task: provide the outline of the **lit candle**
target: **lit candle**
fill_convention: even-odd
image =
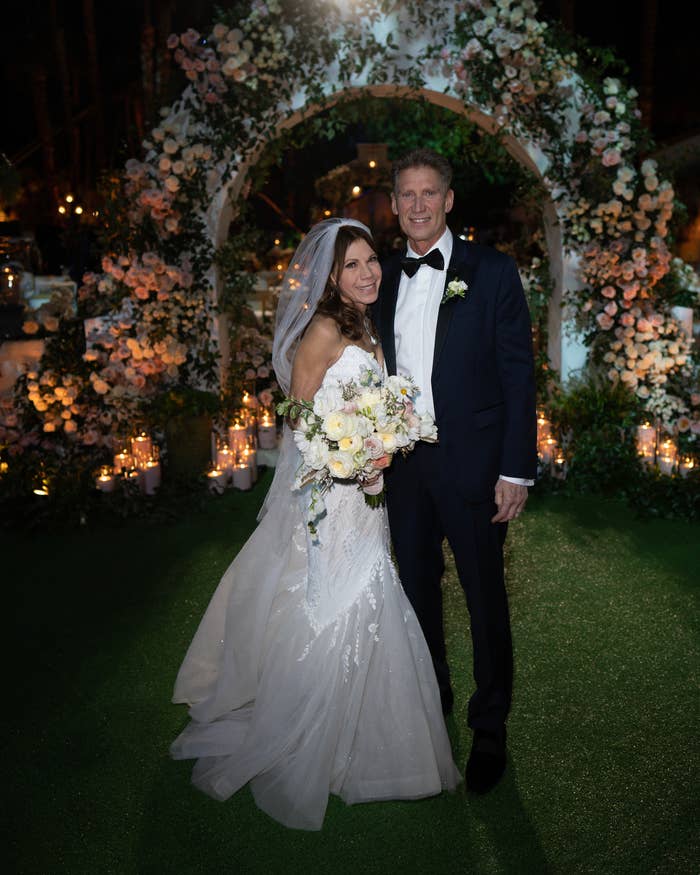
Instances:
[[[538,442],[542,442],[551,436],[551,425],[549,421],[543,413],[539,413],[537,420],[537,436]]]
[[[647,421],[642,425],[638,426],[637,431],[637,450],[642,459],[645,464],[653,463],[656,443],[656,428]]]
[[[222,494],[226,487],[228,479],[228,473],[219,469],[219,468],[214,467],[206,474],[209,482],[209,487],[210,491],[216,494]]]
[[[123,471],[129,470],[133,464],[132,456],[124,448],[122,451],[114,456],[114,463],[113,465],[115,474],[119,474]]]
[[[135,465],[140,468],[144,468],[146,464],[152,457],[153,445],[152,440],[149,436],[142,432],[140,435],[132,439],[131,444],[131,449]]]
[[[687,477],[688,473],[694,469],[694,462],[692,458],[688,457],[683,457],[680,462],[679,469],[680,473],[682,477]]]
[[[246,391],[243,396],[242,402],[245,408],[250,411],[254,411],[258,407],[259,403],[256,396],[250,394]]]
[[[671,475],[675,462],[675,456],[676,458],[675,446],[672,440],[668,439],[661,444],[659,451],[659,456],[658,463],[660,471],[664,474]]]
[[[217,450],[216,467],[221,471],[225,472],[227,479],[231,477],[231,473],[235,462],[235,455],[229,448],[229,447],[225,445]]]
[[[276,425],[267,412],[265,412],[258,426],[258,442],[260,449],[274,449],[277,445],[277,436]]]
[[[234,466],[233,473],[233,484],[234,488],[245,491],[251,489],[252,485],[252,473],[251,468],[246,462],[242,462]]]
[[[543,463],[550,464],[557,450],[556,442],[554,438],[548,437],[543,443],[541,447],[541,455]]]
[[[114,491],[116,484],[116,478],[109,466],[102,466],[95,482],[96,488],[100,491],[106,493],[110,493]]]
[[[245,426],[237,419],[228,429],[229,439],[229,447],[234,454],[242,453],[247,441],[247,434]]]
[[[674,461],[672,457],[662,455],[658,460],[659,469],[663,474],[667,475],[671,475],[673,469]]]
[[[552,476],[558,479],[566,479],[566,462],[565,458],[561,453],[557,453],[556,457],[552,460]]]
[[[139,482],[142,490],[146,495],[153,495],[161,485],[162,474],[161,469],[160,462],[154,459],[149,459],[141,469]]]

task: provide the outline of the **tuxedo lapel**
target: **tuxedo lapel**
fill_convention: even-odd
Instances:
[[[400,258],[395,258],[385,266],[380,295],[380,330],[382,347],[388,373],[391,375],[396,374],[396,353],[394,331],[394,320],[401,273]]]
[[[453,241],[452,255],[446,272],[445,289],[452,280],[463,280],[467,285],[466,296],[468,296],[475,268],[475,264],[471,256],[470,250],[464,242],[455,235]],[[436,328],[433,361],[433,373],[435,373],[448,333],[454,311],[461,301],[460,297],[455,297],[444,302],[440,306]]]

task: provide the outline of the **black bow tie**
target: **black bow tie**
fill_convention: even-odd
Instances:
[[[410,278],[414,276],[423,263],[437,270],[444,270],[444,259],[440,249],[433,249],[426,255],[420,258],[408,257],[404,257],[401,262],[403,271]]]

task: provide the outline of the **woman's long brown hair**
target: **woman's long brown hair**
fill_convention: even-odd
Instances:
[[[347,250],[352,243],[357,240],[363,240],[376,252],[375,244],[371,236],[364,230],[356,226],[348,225],[339,229],[336,237],[333,264],[325,289],[318,303],[316,312],[330,317],[335,320],[344,336],[351,340],[360,340],[365,332],[363,314],[356,308],[347,304],[341,299],[337,283],[334,278],[340,275],[343,269]],[[373,333],[375,333],[371,320],[371,316],[367,314]]]

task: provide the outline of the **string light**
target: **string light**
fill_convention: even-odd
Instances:
[[[352,187],[352,193],[354,196],[358,196],[361,192],[361,190],[360,186],[356,185]]]

